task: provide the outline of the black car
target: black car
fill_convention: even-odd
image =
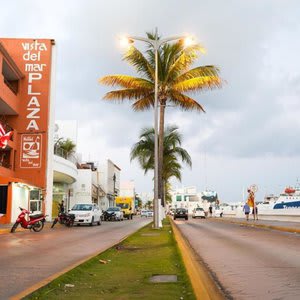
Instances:
[[[185,218],[185,220],[188,220],[188,213],[187,209],[181,208],[177,208],[174,213],[174,220],[176,220],[176,218]]]

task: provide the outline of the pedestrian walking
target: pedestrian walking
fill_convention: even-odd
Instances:
[[[209,207],[209,212],[211,218],[212,216],[212,209],[213,209],[211,205]]]
[[[249,188],[248,191],[249,194],[248,195],[247,203],[252,209],[253,219],[255,220],[259,219],[257,217],[257,207],[255,201],[255,196],[254,191]]]
[[[250,207],[247,202],[246,202],[243,208],[244,213],[245,213],[246,218],[247,222],[249,219]]]
[[[255,205],[252,210],[253,218],[254,220],[258,220],[258,210],[256,204]]]

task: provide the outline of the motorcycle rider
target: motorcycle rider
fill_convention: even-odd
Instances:
[[[70,214],[66,212],[65,213],[64,200],[62,200],[61,203],[58,204],[58,215],[53,221],[51,228],[53,228],[58,221],[60,224],[64,224],[69,227],[70,226],[72,226],[74,222],[75,216],[74,214]]]
[[[62,200],[61,203],[58,204],[59,213],[64,213],[65,211],[64,204],[64,200]]]

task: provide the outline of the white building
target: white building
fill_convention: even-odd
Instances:
[[[55,121],[54,132],[54,144],[53,167],[53,181],[52,204],[52,211],[47,213],[52,214],[52,218],[56,216],[58,212],[58,205],[63,199],[67,209],[71,208],[74,201],[73,184],[77,181],[78,175],[78,171],[77,167],[79,163],[78,159],[75,154],[72,154],[67,156],[59,150],[56,146],[58,141],[70,138],[75,145],[77,142],[77,121]]]
[[[197,193],[196,187],[183,187],[175,190],[171,192],[172,198],[171,208],[184,208],[188,209],[188,213],[192,213],[193,209],[197,207],[203,207],[203,202],[201,198]]]
[[[99,183],[105,194],[101,199],[100,204],[101,209],[105,210],[109,207],[115,206],[115,197],[119,195],[120,191],[120,173],[121,169],[109,159],[107,159],[105,163],[99,165]]]
[[[97,203],[101,209],[105,210],[110,206],[115,206],[115,196],[119,195],[120,187],[120,173],[121,169],[109,159],[102,164],[98,166],[93,162],[82,163],[79,154],[75,153],[68,156],[63,155],[58,147],[54,147],[62,140],[70,139],[75,145],[77,142],[77,132],[78,130],[77,121],[60,121],[55,121],[54,146],[53,186],[53,193],[52,197],[53,201],[52,217],[57,214],[58,203],[64,200],[67,209],[72,208],[74,204],[81,202],[86,203]]]

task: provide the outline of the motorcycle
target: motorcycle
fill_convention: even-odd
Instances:
[[[31,229],[36,232],[40,232],[43,228],[44,227],[45,219],[46,216],[42,213],[32,213],[26,209],[19,207],[21,211],[16,221],[12,227],[10,233],[14,233],[18,226],[20,224],[22,228],[27,229]]]
[[[58,215],[54,220],[51,227],[52,229],[58,221],[60,224],[64,224],[65,226],[69,227],[73,226],[75,218],[75,216],[74,214],[64,213],[62,212],[58,214]]]

